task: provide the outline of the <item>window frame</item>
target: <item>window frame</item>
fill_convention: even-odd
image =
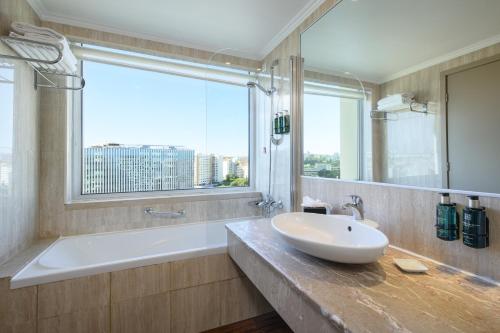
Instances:
[[[245,187],[203,188],[199,188],[176,190],[152,191],[117,193],[89,194],[83,194],[82,182],[83,174],[82,164],[83,160],[83,90],[75,91],[67,91],[66,95],[67,101],[67,108],[66,112],[67,116],[67,144],[65,186],[66,190],[65,201],[68,204],[78,202],[94,202],[127,199],[170,198],[174,197],[191,196],[244,193],[256,192],[255,173],[256,167],[255,163],[256,159],[255,153],[256,111],[255,94],[251,93],[250,88],[248,88],[248,131],[249,135],[248,140],[248,171],[249,185]],[[79,70],[82,75],[84,74],[84,61],[94,61],[92,60],[79,59]],[[182,76],[180,75],[163,73],[159,71],[153,71],[167,75]],[[113,65],[125,68],[135,69],[127,66],[117,65]],[[225,84],[232,84],[228,82],[219,82]],[[74,79],[68,78],[69,83]],[[150,69],[142,69],[151,71]],[[249,71],[249,78],[251,74]]]

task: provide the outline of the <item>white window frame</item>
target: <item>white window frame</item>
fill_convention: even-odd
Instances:
[[[255,94],[249,90],[248,95],[248,105],[249,109],[248,116],[249,136],[248,140],[249,186],[243,187],[219,188],[197,188],[181,190],[139,192],[117,193],[93,194],[82,194],[82,160],[83,156],[82,137],[82,119],[83,91],[68,91],[66,96],[67,98],[67,143],[66,166],[66,204],[82,202],[93,202],[126,199],[169,198],[174,197],[245,193],[256,192],[256,164],[255,143],[256,111]],[[148,68],[138,68],[134,66],[122,65],[125,67],[147,70],[168,74],[195,78],[194,76],[171,73],[163,71],[158,71]],[[209,80],[227,84],[234,84],[227,81],[216,79]],[[107,63],[106,61],[99,61],[83,58],[88,61]],[[82,69],[82,61],[79,56],[80,61],[79,66],[80,72]],[[248,76],[250,79],[251,72]]]

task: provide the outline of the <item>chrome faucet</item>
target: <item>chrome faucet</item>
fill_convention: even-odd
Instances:
[[[352,212],[353,219],[357,221],[364,220],[363,202],[361,198],[362,197],[360,197],[356,195],[350,195],[351,201],[350,203],[347,203],[343,205],[343,209],[350,208],[351,208]]]
[[[265,218],[266,217],[270,217],[272,211],[276,209],[283,209],[284,206],[282,200],[280,200],[276,201],[271,195],[267,195],[263,200],[259,201],[251,202],[251,204],[253,204],[257,206],[263,210]]]

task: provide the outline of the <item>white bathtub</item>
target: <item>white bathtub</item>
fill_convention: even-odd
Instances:
[[[152,228],[126,231],[64,237],[60,238],[28,264],[11,279],[11,289],[102,273],[143,266],[226,252],[227,239],[226,235],[225,224],[232,221],[222,221]]]

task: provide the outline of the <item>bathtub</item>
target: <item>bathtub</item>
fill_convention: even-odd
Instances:
[[[184,225],[149,228],[145,229],[74,236],[60,238],[18,272],[11,280],[11,289],[75,278],[85,276],[162,263],[202,256],[222,253],[226,252],[227,242],[225,224],[236,220],[205,223],[196,223]]]

